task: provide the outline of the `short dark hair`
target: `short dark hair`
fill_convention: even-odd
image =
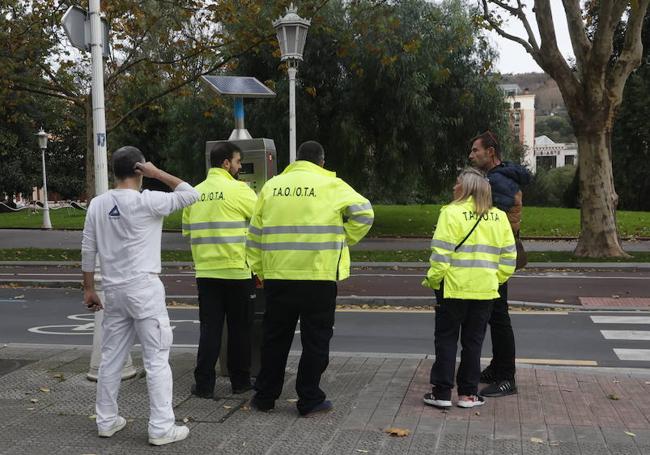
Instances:
[[[496,134],[489,130],[488,130],[471,139],[470,146],[476,141],[480,140],[483,147],[486,148],[492,147],[495,151],[496,158],[501,158],[501,150],[498,138]]]
[[[210,155],[210,166],[214,168],[217,167],[221,167],[225,160],[232,160],[234,156],[234,153],[241,153],[241,149],[236,145],[228,141],[219,143],[211,150]]]
[[[308,141],[301,144],[298,149],[297,154],[297,159],[302,160],[309,161],[320,166],[323,161],[324,163],[325,156],[325,152],[321,144],[315,141]]]
[[[145,161],[145,158],[142,152],[137,148],[133,146],[124,146],[113,152],[112,157],[112,163],[113,173],[118,180],[123,180],[130,177],[134,177],[138,175],[135,171],[135,167],[136,163]]]

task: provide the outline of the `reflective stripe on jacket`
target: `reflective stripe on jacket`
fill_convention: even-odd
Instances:
[[[506,213],[494,207],[484,215],[474,231],[461,247],[456,252],[454,249],[470,231],[478,219],[474,207],[472,197],[460,203],[453,203],[442,208],[431,246],[430,268],[422,285],[434,289],[440,289],[440,284],[444,279],[444,298],[475,300],[490,300],[498,297],[498,286],[506,281],[515,272],[516,258],[516,249],[514,237]]]
[[[355,244],[370,230],[375,217],[370,202],[333,173],[307,161],[300,160],[289,165],[284,172],[268,181],[261,190],[248,233],[247,250],[247,260],[253,272],[264,279],[315,280],[335,281],[347,278],[350,272],[350,259],[348,246]]]
[[[189,236],[197,277],[204,278],[244,279],[252,277],[245,259],[245,243],[248,226],[257,198],[256,194],[246,183],[235,180],[228,171],[221,168],[211,168],[208,173],[207,179],[195,187],[200,195],[197,202],[184,210],[182,221],[183,236]]]

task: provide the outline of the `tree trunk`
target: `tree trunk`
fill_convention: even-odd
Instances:
[[[85,105],[86,131],[86,142],[85,165],[85,191],[88,202],[94,197],[95,193],[94,155],[92,108],[91,96],[88,94]]]
[[[616,210],[618,198],[614,187],[610,145],[606,128],[596,128],[592,127],[587,131],[577,130],[579,164],[580,174],[579,178],[581,209],[581,232],[574,255],[581,257],[630,257],[622,249],[617,232],[616,217]]]

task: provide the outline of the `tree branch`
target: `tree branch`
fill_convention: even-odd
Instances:
[[[609,63],[613,50],[613,39],[616,27],[620,19],[620,14],[617,19],[613,17],[614,4],[617,2],[626,6],[629,2],[621,0],[601,0],[598,5],[598,26],[594,34],[592,51],[590,59],[590,65],[589,72],[596,72],[600,74],[604,74],[605,68]]]
[[[245,54],[269,38],[265,36],[263,40],[259,40],[241,52],[233,55],[213,65],[206,70],[198,73],[178,84],[172,86],[156,94],[144,101],[139,103],[120,117],[117,121],[107,128],[107,133],[111,132],[126,120],[129,116],[151,103],[197,80],[202,76],[210,73],[223,66],[229,62]]]
[[[640,65],[643,55],[643,47],[642,34],[645,17],[649,7],[650,0],[639,0],[637,10],[631,11],[627,24],[624,40],[624,46],[619,58],[613,66],[608,69],[607,75],[608,87],[610,87],[610,96],[617,107],[621,102],[626,81],[630,74]]]
[[[9,85],[9,88],[18,91],[22,91],[57,98],[62,99],[70,102],[76,105],[79,105],[79,100],[66,95],[42,89],[31,87],[18,85],[14,83],[14,84]]]
[[[496,33],[505,38],[521,45],[541,67],[539,52],[539,48],[529,23],[525,15],[519,16],[517,9],[497,0],[490,0],[490,3],[493,3],[505,9],[513,15],[519,18],[524,24],[529,34],[529,40],[527,41],[520,37],[507,33],[492,17],[489,10],[488,0],[481,0],[484,12],[483,14],[484,18]],[[519,12],[524,13],[520,6]]]
[[[582,13],[580,5],[580,0],[562,0],[567,20],[569,32],[573,50],[576,58],[577,71],[581,79],[589,53],[592,46],[587,36],[584,22],[582,18]]]

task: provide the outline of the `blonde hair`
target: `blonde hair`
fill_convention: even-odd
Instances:
[[[474,168],[468,167],[463,170],[458,177],[458,182],[461,187],[461,194],[452,202],[459,203],[465,201],[471,196],[474,200],[475,210],[481,216],[486,214],[492,207],[492,196],[490,183],[483,172]]]

